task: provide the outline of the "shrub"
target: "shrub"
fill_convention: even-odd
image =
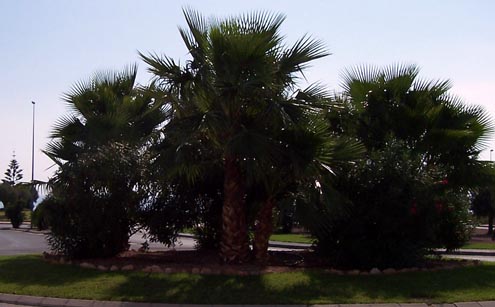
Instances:
[[[13,228],[19,228],[21,224],[22,224],[24,220],[23,207],[23,203],[21,202],[15,202],[14,204],[10,203],[5,206],[5,216],[9,219],[11,223]]]
[[[51,231],[48,238],[48,242],[53,250],[72,258],[111,257],[128,248],[129,231],[129,224],[125,214],[125,208],[119,203],[111,203],[103,200],[89,199],[82,200],[80,196],[76,199],[57,199],[52,202],[46,208],[50,217],[49,224]]]
[[[137,183],[141,175],[141,160],[140,153],[133,148],[120,144],[115,143],[105,146],[101,146],[97,151],[82,155],[77,162],[63,165],[54,178],[52,186],[53,194],[45,209],[49,217],[49,225],[51,229],[48,240],[53,250],[72,258],[111,257],[128,248],[128,240],[137,221],[136,214],[143,197]]]
[[[346,210],[339,215],[331,216],[327,214],[325,220],[308,225],[317,239],[317,251],[331,259],[338,267],[356,267],[361,269],[414,266],[420,263],[431,249],[444,247],[450,249],[460,248],[468,239],[470,231],[469,202],[465,193],[453,191],[443,179],[441,170],[424,168],[420,158],[404,149],[400,141],[382,150],[373,152],[364,160],[338,177],[336,187],[348,201]]]
[[[23,209],[28,205],[33,203],[37,197],[37,193],[35,189],[33,189],[31,185],[21,184],[13,185],[9,183],[2,183],[0,186],[0,201],[4,202],[5,210],[5,214],[7,218],[11,221],[13,227],[17,228],[23,223],[24,219]]]
[[[152,241],[156,241],[168,245],[174,244],[177,239],[178,233],[186,228],[192,228],[196,237],[198,249],[216,249],[220,240],[221,231],[222,191],[222,176],[210,174],[194,184],[179,180],[171,181],[163,181],[147,193],[154,196],[147,200],[145,205],[141,206],[138,213],[139,219],[139,223],[148,231],[148,238]]]

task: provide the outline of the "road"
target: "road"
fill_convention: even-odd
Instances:
[[[44,251],[49,251],[49,247],[46,240],[46,236],[42,233],[28,231],[28,229],[23,229],[15,230],[4,224],[0,224],[0,255],[38,254],[42,253]],[[158,243],[150,243],[150,249],[155,251],[172,249],[181,250],[192,250],[195,246],[195,240],[191,238],[181,238],[174,247],[166,247],[165,245]],[[130,240],[131,249],[139,249],[145,240],[142,238],[142,234],[139,233],[132,236]]]
[[[477,260],[485,262],[495,262],[495,256],[474,255],[445,255],[441,257],[443,258],[452,259],[460,259],[473,260]]]
[[[26,229],[13,230],[8,224],[0,224],[0,255],[40,254],[44,251],[49,251],[49,247],[44,234],[36,232],[31,232]],[[154,251],[175,249],[176,250],[193,250],[195,247],[195,241],[193,238],[181,237],[175,246],[169,247],[159,243],[150,243],[150,250]],[[442,257],[469,259],[475,259],[483,261],[495,262],[495,257],[492,253],[491,255],[445,255]],[[145,241],[142,237],[142,233],[139,233],[132,236],[130,240],[131,249],[138,249],[142,246],[141,244]],[[284,248],[283,243],[278,243],[277,247],[271,245],[270,250],[292,250],[289,248]]]
[[[30,254],[37,254],[41,253],[46,250],[49,250],[44,234],[26,232],[25,230],[15,230],[3,224],[0,227],[0,255],[7,255]]]
[[[32,232],[27,228],[22,228],[17,230],[11,229],[10,224],[0,223],[0,255],[38,254],[42,253],[44,251],[49,251],[49,247],[44,234],[37,232]],[[173,249],[178,250],[195,250],[196,241],[192,238],[188,237],[180,237],[174,246],[168,247],[163,244],[150,242],[149,245],[150,250],[155,251],[169,250]],[[132,235],[129,241],[131,250],[132,249],[138,250],[146,240],[142,238],[143,232]],[[284,251],[291,250],[290,248],[285,248],[283,246],[270,247],[270,250],[280,250]]]
[[[150,250],[157,251],[174,249],[177,250],[194,250],[196,242],[194,239],[186,237],[180,237],[179,239],[173,247],[168,247],[163,244],[157,243],[149,242],[149,246]],[[139,249],[146,240],[142,238],[144,233],[140,232],[135,234],[130,238],[129,242],[131,246],[130,249]]]

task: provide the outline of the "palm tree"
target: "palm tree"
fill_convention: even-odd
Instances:
[[[76,162],[79,154],[92,151],[110,142],[134,144],[142,144],[146,139],[165,118],[162,108],[162,102],[154,97],[153,91],[143,88],[138,88],[135,83],[137,72],[137,66],[133,65],[121,72],[106,72],[98,73],[88,82],[79,82],[74,85],[71,92],[65,94],[64,99],[68,106],[71,113],[59,119],[54,126],[51,135],[52,140],[44,152],[58,165]]]
[[[59,169],[49,183],[53,194],[60,203],[59,209],[66,215],[64,220],[59,220],[57,225],[52,225],[52,246],[74,257],[89,256],[111,256],[125,248],[133,223],[132,214],[140,202],[139,188],[142,184],[140,169],[145,151],[155,130],[166,119],[161,100],[156,97],[154,89],[142,88],[135,85],[137,70],[136,66],[132,66],[121,72],[98,73],[88,82],[78,82],[64,98],[72,113],[59,119],[52,130],[51,141],[44,152],[55,162]]]
[[[156,80],[167,93],[172,116],[164,129],[165,134],[180,135],[175,147],[178,154],[185,148],[201,144],[218,153],[216,162],[222,166],[224,175],[224,199],[222,213],[223,230],[220,251],[223,260],[229,262],[245,262],[249,256],[246,214],[246,178],[256,178],[265,171],[260,166],[270,165],[270,161],[276,161],[278,156],[284,150],[276,136],[282,130],[298,125],[299,121],[309,113],[317,113],[328,106],[324,103],[319,103],[311,92],[298,91],[296,87],[298,78],[310,62],[327,55],[321,42],[305,36],[290,47],[284,47],[279,29],[284,19],[283,15],[262,13],[248,14],[223,20],[206,19],[192,10],[185,10],[184,14],[188,27],[179,31],[192,58],[183,67],[170,58],[154,54],[146,55],[141,54],[142,59],[150,66],[149,71],[156,75]],[[201,166],[184,164],[180,169],[192,179],[201,175]]]
[[[450,170],[447,175],[451,184],[466,185],[476,185],[478,175],[485,167],[476,157],[486,145],[493,128],[488,115],[481,107],[468,105],[449,93],[450,81],[440,80],[429,81],[418,78],[419,68],[413,65],[393,65],[382,69],[370,66],[355,67],[344,72],[342,86],[344,90],[342,98],[347,105],[346,113],[347,119],[341,119],[340,123],[347,122],[350,126],[345,127],[347,134],[356,134],[369,150],[383,148],[391,135],[405,142],[410,150],[418,154],[422,155],[425,165],[443,165]]]
[[[425,251],[432,248],[456,248],[464,243],[470,230],[469,225],[467,196],[469,189],[479,184],[486,185],[490,182],[490,171],[483,162],[477,160],[477,155],[486,143],[488,134],[493,129],[487,114],[479,107],[466,105],[449,93],[449,81],[425,81],[418,77],[419,71],[416,66],[394,65],[386,68],[358,67],[345,71],[343,79],[343,94],[336,98],[345,106],[340,113],[328,113],[332,125],[339,134],[353,136],[360,140],[366,147],[366,159],[349,168],[346,176],[340,176],[334,185],[346,199],[342,202],[348,209],[348,214],[338,215],[321,214],[324,218],[314,223],[318,240],[317,249],[327,254],[342,265],[356,265],[370,267],[411,265],[423,258]],[[443,202],[451,207],[448,214],[440,214]],[[364,241],[356,248],[355,240]],[[439,209],[432,210],[439,199]],[[364,247],[366,254],[361,253]]]

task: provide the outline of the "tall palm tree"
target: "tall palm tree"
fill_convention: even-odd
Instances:
[[[156,75],[156,81],[166,90],[170,104],[172,117],[164,130],[166,134],[180,135],[176,152],[200,143],[218,153],[217,161],[224,169],[224,199],[222,213],[223,230],[220,252],[223,259],[228,262],[242,262],[247,260],[249,255],[246,215],[246,179],[253,172],[260,174],[264,172],[261,166],[268,165],[277,158],[284,149],[274,135],[285,129],[298,125],[299,121],[309,113],[316,113],[327,106],[313,99],[313,93],[296,90],[297,81],[303,70],[312,61],[327,55],[321,42],[305,36],[289,47],[284,46],[279,30],[284,19],[283,15],[263,13],[248,14],[223,20],[207,19],[192,10],[185,10],[184,14],[188,27],[179,31],[192,58],[183,67],[169,57],[153,54],[140,56],[150,66],[149,71]],[[201,173],[196,164],[181,167],[183,172],[188,173],[192,180]]]

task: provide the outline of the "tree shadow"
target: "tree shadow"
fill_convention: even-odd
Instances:
[[[55,264],[51,264],[44,261],[37,255],[25,255],[21,256],[4,256],[0,257],[0,283],[5,284],[10,284],[13,286],[25,287],[32,286],[58,286],[62,284],[68,284],[78,282],[89,279],[95,278],[105,273],[95,270],[90,270],[81,268],[76,266]]]
[[[459,301],[474,295],[483,300],[495,299],[495,266],[462,268],[450,271],[404,273],[393,275],[371,276],[342,276],[311,271],[279,274],[270,274],[258,276],[227,276],[175,274],[171,275],[155,274],[146,275],[140,274],[129,275],[126,281],[113,289],[110,296],[123,300],[174,303],[209,304],[290,304],[341,303],[364,302],[368,303],[393,302],[403,302]]]
[[[145,272],[105,272],[68,265],[49,264],[41,260],[40,256],[17,256],[13,257],[0,257],[0,284],[3,289],[13,292],[37,287],[38,295],[48,295],[69,297],[174,303],[219,304],[305,304],[328,303],[346,303],[413,302],[444,302],[495,299],[495,265],[485,265],[434,272],[415,272],[392,275],[342,276],[312,271],[245,276],[143,273]]]

